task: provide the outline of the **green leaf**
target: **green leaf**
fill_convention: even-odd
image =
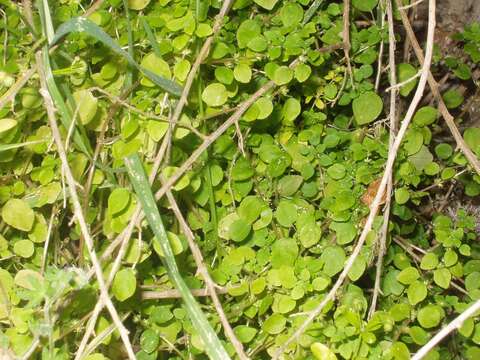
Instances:
[[[246,64],[241,63],[236,66],[235,67],[233,71],[234,77],[237,81],[241,83],[245,83],[245,84],[250,82],[252,74],[250,67]]]
[[[431,252],[430,252],[426,254],[425,254],[421,261],[420,268],[423,270],[432,270],[436,268],[439,263],[438,257],[435,253]]]
[[[426,329],[431,328],[438,326],[445,315],[444,310],[440,306],[436,305],[428,305],[419,310],[417,315],[417,319],[421,326]]]
[[[275,84],[279,86],[287,84],[292,80],[294,75],[294,71],[287,66],[279,66],[275,71],[273,76],[273,80]]]
[[[344,222],[346,223],[338,222],[332,222],[330,226],[330,229],[334,230],[336,233],[336,240],[337,244],[341,245],[345,245],[350,243],[355,239],[357,232],[357,230],[354,224],[350,222]]]
[[[408,299],[411,305],[415,305],[419,303],[425,299],[427,295],[427,288],[425,284],[421,281],[417,280],[410,284],[408,289],[407,292]]]
[[[146,329],[142,334],[140,338],[140,345],[142,349],[143,350],[147,353],[150,354],[154,352],[158,347],[160,343],[160,338],[158,334],[153,330],[151,329]]]
[[[73,94],[78,111],[79,116],[82,124],[86,125],[91,122],[94,118],[97,112],[98,105],[98,101],[89,90],[79,90]]]
[[[71,19],[59,26],[54,36],[49,45],[52,46],[59,42],[61,38],[70,33],[75,32],[84,33],[92,37],[101,42],[108,47],[114,52],[127,60],[129,64],[137,69],[154,83],[172,95],[181,96],[182,88],[174,82],[158,75],[147,69],[142,68],[133,58],[129,53],[124,50],[106,33],[101,28],[91,21],[83,17],[78,17]]]
[[[13,252],[17,255],[24,258],[28,258],[32,256],[34,253],[34,245],[32,241],[28,240],[21,240],[14,243]]]
[[[157,76],[169,79],[171,78],[171,71],[168,63],[158,56],[153,52],[144,56],[140,64],[141,67],[146,70]],[[147,78],[142,78],[141,81],[142,85],[149,87],[153,87],[155,84]]]
[[[281,8],[280,13],[280,18],[282,22],[285,27],[298,26],[301,22],[303,18],[303,9],[298,3],[288,2]]]
[[[27,232],[31,230],[33,226],[35,218],[33,210],[30,207],[25,201],[18,199],[10,199],[3,205],[2,212],[2,217],[4,222],[9,225],[16,229]]]
[[[301,105],[299,101],[297,99],[293,98],[288,98],[285,102],[285,103],[282,110],[283,122],[287,124],[292,124],[295,120],[300,114],[301,110]]]
[[[124,301],[131,297],[135,293],[136,287],[136,277],[134,271],[129,268],[127,269],[122,269],[116,274],[112,284],[112,292],[115,297],[118,301]]]
[[[316,360],[337,360],[337,358],[334,352],[329,348],[323,344],[316,342],[310,346],[310,349]]]
[[[410,194],[408,190],[408,188],[402,187],[403,188],[396,189],[394,194],[396,203],[401,205],[406,203],[410,198]]]
[[[297,65],[294,70],[294,74],[295,78],[298,82],[305,82],[310,76],[312,71],[310,66],[302,63],[302,64]]]
[[[284,227],[290,227],[296,220],[298,215],[297,213],[297,209],[294,203],[285,200],[281,200],[277,207],[275,214],[275,217],[279,224]]]
[[[17,121],[14,119],[9,118],[5,118],[0,120],[0,134],[2,134],[16,127],[17,125]]]
[[[430,106],[426,106],[419,109],[418,109],[413,118],[413,123],[417,124],[416,125],[421,127],[430,125],[435,122],[436,119],[438,115],[438,113],[437,109]]]
[[[238,28],[237,33],[237,37],[238,45],[240,49],[245,48],[250,41],[256,36],[261,34],[261,27],[256,21],[248,19],[242,22]]]
[[[254,0],[255,3],[261,7],[267,10],[272,10],[275,5],[277,4],[278,0]]]
[[[451,274],[449,270],[445,268],[440,268],[442,269],[436,269],[433,273],[433,278],[435,283],[442,288],[447,289],[450,285],[451,278]]]
[[[228,98],[227,89],[223,84],[219,83],[214,83],[209,85],[202,91],[202,100],[208,105],[213,107],[217,107],[225,104]]]
[[[181,294],[184,301],[186,310],[194,327],[196,328],[203,341],[207,353],[213,360],[219,360],[230,359],[230,357],[224,348],[186,284],[181,276],[172,250],[168,238],[146,175],[139,157],[135,154],[123,159],[127,168],[129,176],[142,207],[149,225],[155,235],[154,241],[159,243],[162,250],[165,255],[164,259],[169,277],[172,282]]]
[[[369,12],[373,10],[377,5],[378,4],[378,0],[352,0],[352,5],[357,9],[364,12]]]
[[[279,195],[286,197],[293,196],[291,195],[295,194],[302,184],[303,182],[303,177],[298,175],[286,175],[280,179],[278,183],[277,188]]]
[[[126,209],[130,201],[130,191],[125,188],[117,188],[113,190],[108,199],[108,210],[111,215],[115,215],[121,212]]]
[[[230,232],[229,236],[232,240],[236,242],[240,242],[246,239],[246,238],[250,233],[251,229],[251,225],[241,218],[232,223],[230,227]]]
[[[445,92],[442,96],[445,103],[448,109],[453,109],[458,107],[463,103],[464,99],[463,95],[456,89],[450,89]]]
[[[128,3],[129,9],[136,10],[142,10],[149,4],[151,0],[128,0]]]
[[[408,285],[412,283],[417,280],[420,276],[420,275],[417,269],[413,267],[408,267],[404,269],[397,275],[397,279],[400,283]]]
[[[286,319],[283,315],[279,314],[273,314],[273,315],[266,319],[264,323],[263,324],[262,329],[266,332],[272,335],[275,335],[281,333],[285,327],[286,323]]]
[[[417,75],[417,70],[410,64],[406,63],[402,63],[397,66],[398,76],[398,82],[403,83],[409,80],[411,80],[404,84],[400,89],[400,95],[404,97],[408,96],[410,93],[416,86],[418,82],[418,78],[412,79],[413,77]]]
[[[345,262],[346,258],[345,253],[342,247],[338,246],[330,246],[325,248],[321,255],[321,259],[324,263],[324,267],[323,272],[327,275],[331,277],[335,275],[341,271],[344,267]]]
[[[464,139],[467,144],[472,150],[475,153],[479,156],[480,156],[480,128],[475,127],[471,127],[466,129],[463,135]]]
[[[383,103],[381,98],[374,92],[369,91],[360,95],[360,96],[353,100],[352,106],[355,119],[358,125],[364,125],[369,123],[373,121],[378,118],[382,111],[383,107]]]
[[[234,328],[234,332],[240,342],[244,343],[248,343],[252,341],[258,332],[257,329],[244,325],[239,325]]]

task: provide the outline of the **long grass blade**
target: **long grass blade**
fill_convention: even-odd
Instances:
[[[43,143],[46,141],[44,140],[37,140],[35,141],[31,141],[19,143],[9,144],[0,144],[0,152],[8,151],[26,146],[34,145],[38,144]]]
[[[74,32],[79,32],[84,33],[98,40],[111,49],[112,51],[126,59],[129,64],[137,69],[153,82],[166,91],[176,96],[180,96],[182,91],[181,86],[174,82],[158,75],[140,66],[128,52],[124,50],[100,27],[88,19],[81,17],[73,18],[61,25],[57,30],[50,44],[52,46],[59,42],[59,40],[68,34]]]
[[[189,316],[194,326],[203,340],[207,354],[212,359],[217,360],[226,360],[230,358],[213,329],[208,322],[204,314],[181,276],[172,250],[150,186],[140,159],[137,154],[132,154],[124,159],[132,185],[140,202],[149,225],[155,235],[154,239],[160,247],[165,255],[164,260],[170,280],[181,294]]]
[[[48,89],[54,101],[56,109],[58,110],[62,124],[67,129],[69,129],[73,120],[73,115],[66,103],[55,81],[50,61],[49,51],[47,46],[44,46],[42,50],[42,55],[45,69],[44,67]],[[42,28],[45,36],[47,36],[50,27],[52,28],[50,13],[47,1],[38,1],[37,6],[39,10],[40,17],[42,24]],[[73,134],[73,139],[75,144],[79,149],[81,151],[90,157],[92,150],[89,142],[76,130]]]
[[[307,10],[305,13],[304,18],[302,22],[302,26],[306,25],[311,19],[315,14],[320,6],[324,1],[325,0],[315,0]]]

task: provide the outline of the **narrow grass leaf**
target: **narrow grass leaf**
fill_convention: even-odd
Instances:
[[[195,328],[201,337],[204,343],[206,352],[211,359],[225,360],[230,358],[213,329],[208,322],[204,314],[181,276],[161,218],[149,183],[144,170],[140,159],[137,154],[133,154],[124,159],[133,188],[141,204],[149,225],[155,235],[154,240],[163,251],[165,263],[170,280],[181,294],[185,304],[189,316]]]
[[[163,77],[159,76],[148,70],[141,67],[128,52],[124,50],[101,28],[90,20],[80,17],[73,18],[61,25],[57,30],[50,44],[52,46],[59,42],[59,40],[68,34],[74,32],[79,32],[84,33],[98,40],[111,49],[112,51],[126,59],[130,65],[136,68],[153,82],[166,91],[176,96],[181,96],[182,88],[176,83]]]

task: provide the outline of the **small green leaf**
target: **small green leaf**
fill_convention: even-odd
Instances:
[[[25,201],[18,199],[10,199],[4,205],[2,209],[2,215],[3,221],[7,224],[11,226],[16,229],[27,232],[31,230],[33,226],[35,218],[33,210],[30,207]]]
[[[111,215],[115,215],[123,211],[128,205],[130,201],[130,191],[125,188],[117,188],[113,190],[108,199],[108,210]]]
[[[381,113],[383,108],[383,104],[382,99],[375,93],[370,91],[362,94],[353,101],[353,111],[356,121],[358,125],[364,125],[369,123],[375,120]]]
[[[282,22],[285,27],[298,26],[301,22],[303,18],[303,9],[298,3],[288,2],[281,8],[280,13],[280,17]]]
[[[445,315],[444,310],[440,306],[436,305],[428,305],[419,310],[417,315],[417,319],[421,326],[426,329],[431,328],[438,326]]]
[[[74,93],[73,96],[75,100],[76,105],[78,109],[78,113],[82,124],[86,125],[92,121],[95,116],[97,112],[98,105],[98,101],[93,95],[91,91],[84,89],[86,90],[80,90]]]
[[[112,284],[112,292],[115,297],[118,301],[124,301],[131,297],[135,293],[136,287],[136,278],[135,274],[133,270],[128,268],[129,269],[123,269],[118,272],[115,276],[114,280]]]
[[[286,319],[283,315],[279,314],[273,314],[273,315],[266,319],[264,323],[263,324],[262,329],[266,332],[272,335],[275,335],[281,333],[285,327],[286,323]]]
[[[136,10],[142,10],[149,4],[151,0],[128,0],[128,3],[129,9]]]
[[[310,346],[310,349],[316,360],[337,360],[337,358],[334,352],[329,348],[323,344],[316,342]]]
[[[287,84],[292,80],[294,75],[294,71],[287,66],[279,66],[275,71],[273,76],[273,80],[275,84],[279,86]]]
[[[421,127],[430,125],[435,122],[436,118],[437,118],[438,112],[436,108],[430,106],[426,106],[419,109],[418,109],[413,118],[413,123],[417,124],[416,125]]]
[[[423,270],[432,270],[436,268],[439,263],[438,257],[435,253],[431,252],[430,252],[426,254],[425,254],[421,261],[420,268]]]
[[[244,325],[241,325],[237,326],[233,329],[235,334],[240,342],[244,343],[248,343],[252,341],[256,335],[258,331],[257,329]]]
[[[24,258],[28,258],[32,256],[34,253],[34,245],[32,241],[28,240],[22,240],[15,242],[13,249],[14,253],[19,256]]]
[[[0,120],[0,134],[2,134],[16,127],[17,125],[17,121],[14,119],[9,118],[5,118]]]
[[[233,71],[234,75],[234,77],[237,81],[241,83],[245,83],[245,84],[250,82],[252,74],[251,69],[247,64],[246,64],[241,63],[236,66],[235,67]]]
[[[151,354],[157,349],[160,342],[160,338],[158,334],[153,330],[151,329],[146,329],[142,334],[140,338],[140,345],[143,351],[144,350],[146,353]]]
[[[445,103],[448,109],[453,109],[458,107],[463,103],[464,99],[463,95],[456,89],[450,89],[445,92],[442,96]]]
[[[420,276],[420,275],[417,269],[413,267],[408,267],[404,269],[397,275],[397,279],[400,283],[408,285],[412,283],[417,280]]]
[[[410,194],[408,190],[408,188],[402,187],[403,188],[396,189],[394,194],[396,203],[401,205],[406,203],[410,198]]]
[[[352,0],[352,5],[357,9],[364,12],[369,12],[373,10],[377,5],[378,4],[378,0]]]
[[[241,218],[232,223],[230,227],[230,231],[229,235],[232,240],[236,242],[240,242],[246,239],[246,238],[250,233],[251,229],[251,225]]]
[[[208,105],[213,107],[217,107],[225,104],[228,98],[227,89],[223,84],[219,83],[214,83],[207,86],[203,91],[202,96],[202,100]]]
[[[302,63],[302,64],[297,65],[294,70],[294,75],[297,81],[300,82],[305,82],[310,76],[312,71],[310,66]]]
[[[436,269],[433,273],[434,282],[439,286],[442,288],[447,289],[450,285],[451,278],[451,274],[449,270],[445,268],[440,268],[442,269]]]
[[[408,298],[411,305],[415,305],[419,303],[425,299],[427,295],[427,288],[425,284],[421,281],[417,280],[410,284],[407,293]]]
[[[278,1],[279,0],[254,0],[255,3],[261,7],[267,10],[272,10]]]
[[[400,95],[404,97],[408,96],[412,90],[417,86],[418,78],[413,79],[413,77],[417,75],[417,70],[410,64],[406,63],[402,63],[397,66],[398,74],[398,82],[403,83],[409,80],[411,80],[404,84],[400,89]]]

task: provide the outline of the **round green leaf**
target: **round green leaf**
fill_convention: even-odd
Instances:
[[[169,79],[172,77],[171,71],[169,66],[167,62],[162,59],[152,52],[143,57],[141,63],[141,67],[152,72],[157,75]],[[153,87],[156,85],[144,76],[141,80],[142,85],[149,87]]]
[[[364,12],[369,12],[373,10],[377,5],[378,4],[378,0],[352,0],[352,5],[357,9]]]
[[[261,28],[259,24],[253,20],[249,19],[242,22],[238,28],[237,33],[237,39],[239,48],[245,48],[250,41],[256,36],[261,34]]]
[[[310,66],[302,63],[302,64],[297,65],[294,70],[294,75],[297,81],[302,82],[306,81],[310,76],[312,71]]]
[[[420,275],[417,269],[413,267],[408,267],[404,269],[397,275],[397,279],[400,283],[408,285],[412,283],[417,280],[420,276]]]
[[[426,329],[435,327],[439,325],[441,320],[445,315],[444,310],[440,306],[436,305],[428,305],[419,310],[417,315],[417,319],[421,326]]]
[[[98,105],[98,101],[89,90],[81,90],[74,93],[73,95],[78,111],[79,117],[81,121],[84,125],[92,121],[95,116],[97,112]]]
[[[279,66],[275,71],[273,76],[273,80],[275,84],[279,86],[287,84],[292,80],[294,75],[294,71],[287,66]]]
[[[0,120],[0,134],[4,133],[12,129],[17,126],[17,121],[14,119],[9,118],[5,118]]]
[[[130,190],[123,188],[117,188],[113,190],[108,199],[108,210],[111,215],[115,215],[123,211],[128,205],[130,201]]]
[[[432,270],[436,268],[439,263],[438,256],[434,253],[430,252],[430,253],[425,254],[421,261],[420,268],[423,270]]]
[[[433,274],[434,282],[439,286],[442,288],[447,289],[450,285],[451,278],[451,274],[449,270],[445,268],[440,268],[442,269],[436,269]]]
[[[274,335],[278,334],[284,330],[286,323],[286,319],[283,315],[279,314],[273,314],[273,315],[266,319],[264,323],[263,324],[262,329],[266,332],[272,335]]]
[[[412,90],[416,87],[419,78],[413,78],[417,73],[417,69],[410,64],[406,63],[402,63],[397,66],[398,74],[398,82],[401,83],[407,82],[400,88],[400,95],[405,97],[409,95]]]
[[[452,109],[459,107],[463,102],[464,100],[464,96],[456,89],[450,89],[445,92],[442,96],[447,108]]]
[[[251,225],[247,222],[241,218],[232,223],[230,227],[229,236],[232,240],[236,242],[240,242],[246,239],[246,238],[250,233],[251,229]]]
[[[267,10],[272,10],[278,1],[279,0],[254,0],[255,3],[261,7]]]
[[[411,305],[415,305],[419,303],[425,299],[427,295],[427,289],[426,285],[422,282],[417,280],[410,284],[408,289],[407,292],[408,299]]]
[[[157,349],[160,342],[160,338],[158,334],[153,330],[151,329],[147,329],[147,330],[143,332],[140,338],[140,345],[143,351],[144,350],[148,354],[152,353]]]
[[[35,218],[33,210],[30,207],[25,201],[18,199],[10,199],[5,204],[2,209],[2,217],[4,222],[9,225],[16,229],[27,232],[31,230],[34,223]]]
[[[32,256],[34,253],[34,245],[32,241],[28,240],[22,240],[15,242],[13,249],[14,253],[19,256],[24,258],[28,258]]]
[[[303,8],[297,3],[290,2],[285,4],[280,11],[280,17],[282,22],[285,27],[298,26],[301,22],[303,18]]]
[[[310,349],[316,360],[337,360],[337,358],[334,352],[329,348],[323,344],[316,342],[310,346]]]
[[[143,9],[149,4],[151,0],[128,0],[128,5],[130,9],[135,10],[141,10]]]
[[[426,106],[419,109],[418,109],[413,118],[413,122],[420,127],[427,126],[435,122],[436,118],[437,118],[438,112],[436,108],[430,106]]]
[[[233,71],[235,79],[239,82],[242,83],[249,83],[251,79],[252,73],[251,68],[246,64],[241,63],[236,66],[235,67]]]
[[[383,104],[382,99],[375,93],[370,91],[362,94],[353,101],[353,111],[356,121],[358,125],[364,125],[369,123],[375,120],[381,113],[383,108]]]
[[[115,297],[118,301],[124,301],[131,297],[135,293],[136,287],[136,277],[134,271],[129,268],[127,269],[123,269],[118,272],[115,276],[114,280],[112,284],[112,292]]]
[[[258,331],[257,329],[244,325],[241,325],[237,326],[233,329],[235,334],[240,342],[244,343],[248,343],[252,341],[257,333]]]
[[[202,96],[202,100],[208,105],[213,107],[217,107],[222,105],[226,103],[228,96],[226,87],[222,84],[218,83],[214,83],[207,86],[203,91]]]

